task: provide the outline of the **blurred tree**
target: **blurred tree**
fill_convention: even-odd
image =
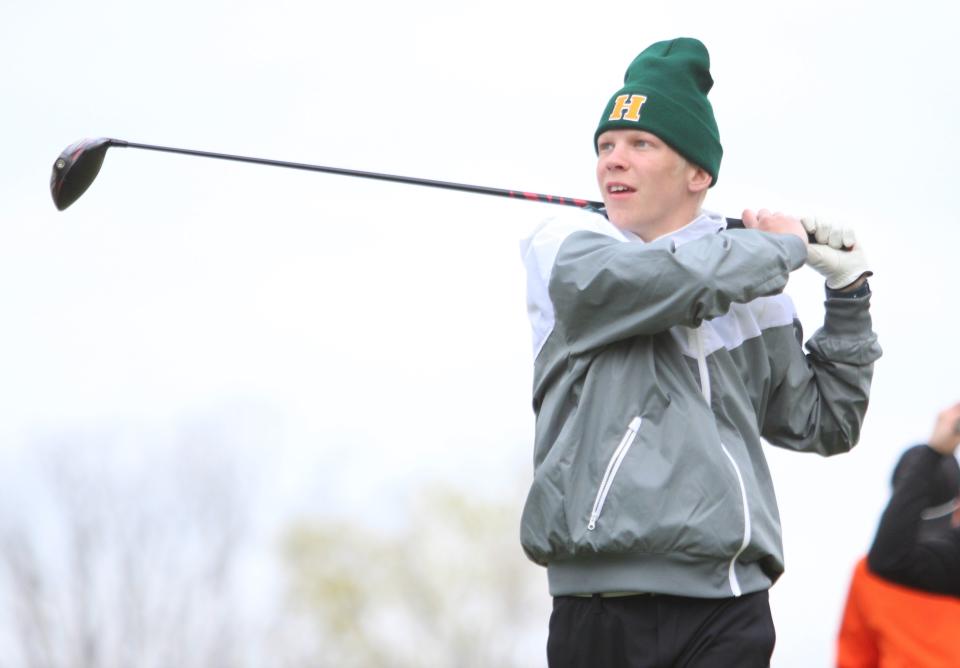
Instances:
[[[431,488],[415,496],[402,531],[379,532],[347,522],[309,522],[291,529],[284,546],[292,603],[305,620],[313,645],[288,665],[355,667],[500,667],[544,665],[545,637],[549,603],[543,571],[526,560],[518,544],[518,503],[498,505],[477,500],[453,489]]]
[[[197,444],[150,456],[125,467],[119,462],[137,458],[104,444],[63,441],[42,447],[35,472],[20,471],[21,475],[36,474],[19,503],[6,506],[0,530],[0,606],[7,623],[0,625],[0,666],[48,668],[230,667],[248,665],[235,603],[235,564],[246,525],[246,506],[240,495],[236,468]]]

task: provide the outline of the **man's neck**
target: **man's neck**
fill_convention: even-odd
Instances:
[[[685,227],[697,219],[701,214],[701,209],[699,204],[693,209],[680,210],[668,218],[653,222],[647,225],[641,230],[631,230],[645,242],[649,243],[657,239],[670,234]]]

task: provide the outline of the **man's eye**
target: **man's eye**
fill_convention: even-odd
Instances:
[[[608,142],[603,142],[598,145],[598,150],[601,151],[607,151],[611,149],[612,147],[612,143]]]
[[[634,146],[638,148],[643,148],[647,147],[649,144],[648,140],[642,139],[638,139],[633,142]]]

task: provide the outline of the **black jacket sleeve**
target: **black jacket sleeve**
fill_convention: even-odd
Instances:
[[[947,526],[935,532],[921,531],[921,525],[928,521],[921,518],[923,510],[936,504],[931,497],[931,482],[944,457],[930,448],[925,446],[912,449],[902,463],[903,471],[896,478],[891,499],[883,515],[868,557],[869,568],[877,575],[898,584],[934,593],[960,596],[960,529]]]

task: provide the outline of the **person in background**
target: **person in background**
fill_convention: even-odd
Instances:
[[[960,468],[955,457],[960,438],[960,403],[940,412],[928,443],[911,447],[904,452],[894,470],[892,496],[882,516],[870,553],[855,566],[837,640],[837,668],[957,668],[960,664],[960,489]]]

